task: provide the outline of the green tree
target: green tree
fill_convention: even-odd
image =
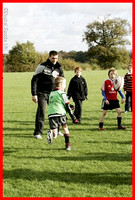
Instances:
[[[35,67],[37,59],[38,56],[36,51],[35,50],[33,43],[27,41],[27,43],[22,43],[16,42],[16,45],[9,51],[9,55],[7,57],[7,63],[8,71],[17,72],[29,71],[33,71]]]
[[[124,59],[125,61],[124,55],[120,49],[126,45],[130,44],[130,43],[126,38],[125,36],[128,36],[131,32],[131,27],[127,20],[122,19],[120,18],[116,18],[112,19],[104,18],[104,20],[100,21],[94,21],[94,22],[87,25],[87,30],[84,34],[83,41],[86,41],[88,45],[88,50],[87,54],[90,59],[90,61],[93,60],[97,60],[99,65],[104,69],[113,66],[114,64],[115,63],[119,61],[120,62]],[[126,56],[127,60],[124,62],[128,63],[130,59],[128,56]],[[126,55],[128,54],[129,55],[125,49]]]

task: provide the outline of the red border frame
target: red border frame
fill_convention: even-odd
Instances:
[[[3,197],[3,133],[2,135],[3,129],[3,66],[3,23],[2,19],[3,13],[3,3],[132,3],[133,19],[133,25],[134,25],[134,9],[135,11],[134,4],[134,0],[118,0],[120,1],[114,0],[95,0],[97,1],[91,0],[46,0],[39,0],[41,1],[33,0],[17,0],[19,1],[13,0],[15,1],[9,0],[2,0],[0,3],[0,9],[1,13],[0,24],[2,28],[0,32],[0,43],[2,44],[0,48],[0,67],[1,65],[0,72],[0,133],[1,131],[0,138],[0,199],[16,199],[16,198],[20,199],[24,198],[23,199],[29,198],[35,200],[33,199],[37,199],[37,197]],[[132,157],[132,161],[133,165],[132,170],[133,168],[132,175],[132,197],[70,197],[64,197],[64,199],[66,198],[66,200],[77,199],[88,199],[93,198],[96,199],[94,200],[103,198],[108,199],[115,199],[117,198],[126,200],[129,199],[134,199],[135,195],[135,190],[134,186],[135,182],[134,171],[135,173],[134,161],[133,156],[134,158],[134,137],[132,133],[133,144],[132,148],[133,152]],[[53,198],[47,197],[38,197],[38,199],[45,199],[49,200]],[[135,104],[133,103],[133,125],[134,123],[134,114]],[[133,88],[135,88],[134,72],[133,75]],[[55,197],[52,199],[63,199],[63,197]],[[133,38],[133,47],[132,51],[133,53],[134,52],[134,36]],[[132,125],[133,129],[133,131],[131,132],[135,133],[135,126]],[[133,92],[133,102],[135,101],[135,95]],[[134,57],[132,52],[132,54],[133,58],[132,62],[134,66]],[[131,26],[133,27],[133,35],[132,33],[133,37],[135,32],[134,30],[134,26]],[[133,66],[133,72],[135,69]]]

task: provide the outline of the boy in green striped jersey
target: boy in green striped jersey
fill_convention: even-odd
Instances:
[[[60,126],[62,126],[64,133],[66,149],[67,151],[71,150],[71,147],[69,141],[69,132],[67,124],[67,115],[66,117],[67,111],[72,119],[73,123],[79,123],[79,122],[74,115],[70,106],[68,98],[65,92],[64,91],[66,87],[66,82],[65,78],[58,76],[55,80],[55,86],[56,86],[55,90],[50,93],[49,99],[49,103],[48,114],[50,130],[48,132],[47,137],[48,143],[52,143],[53,139],[57,137]]]

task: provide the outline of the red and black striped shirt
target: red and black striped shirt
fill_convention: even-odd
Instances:
[[[127,73],[124,77],[124,88],[123,86],[124,91],[128,92],[132,92],[132,74],[131,73]]]

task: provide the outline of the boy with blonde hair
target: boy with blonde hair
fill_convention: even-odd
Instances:
[[[104,118],[108,110],[116,109],[117,113],[117,121],[118,129],[125,129],[127,128],[121,125],[122,115],[122,111],[120,107],[119,100],[117,98],[117,92],[115,89],[114,91],[113,82],[114,80],[117,76],[117,72],[115,68],[111,68],[108,72],[108,79],[105,80],[103,84],[102,89],[101,87],[103,97],[102,106],[103,111],[100,118],[99,126],[99,130],[104,130],[103,125]],[[123,91],[118,91],[120,95],[122,99],[121,98],[121,103],[124,103],[125,101],[124,96],[122,92]]]
[[[70,106],[68,98],[65,92],[64,91],[66,87],[66,82],[65,78],[61,77],[57,77],[55,80],[55,90],[50,93],[49,99],[49,103],[48,114],[50,130],[48,131],[47,138],[49,144],[51,144],[53,140],[53,139],[57,137],[60,126],[62,126],[64,133],[66,149],[67,151],[71,150],[71,148],[69,140],[69,132],[67,124],[67,118],[66,113],[68,112],[74,123],[78,123],[78,121],[72,112],[72,110]]]

